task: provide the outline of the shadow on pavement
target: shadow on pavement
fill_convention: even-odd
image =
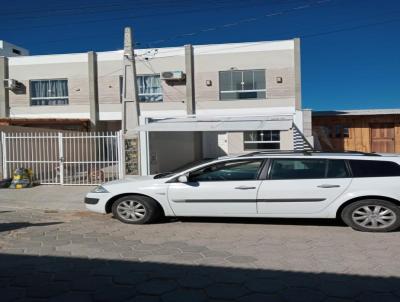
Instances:
[[[180,264],[150,263],[131,261],[122,261],[60,257],[0,254],[0,283],[1,301],[21,300],[38,301],[151,301],[173,302],[184,301],[190,302],[205,301],[240,301],[245,302],[258,301],[262,302],[273,301],[310,301],[400,301],[400,278],[371,277],[347,274],[315,273],[261,269],[245,269],[226,267],[198,266]]]
[[[43,226],[47,226],[59,224],[63,223],[61,222],[57,222],[39,223],[19,222],[14,222],[12,223],[0,223],[0,233],[2,232],[11,231],[23,228],[32,227]]]

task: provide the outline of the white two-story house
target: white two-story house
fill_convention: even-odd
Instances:
[[[281,41],[204,45],[194,45],[194,72],[196,115],[188,115],[186,109],[185,56],[184,47],[135,50],[140,105],[141,159],[146,173],[167,171],[197,159],[262,150],[291,150],[312,144],[310,111],[301,109],[301,95],[300,45],[298,39]],[[0,62],[0,79],[14,80],[15,86],[7,88],[7,81],[0,83],[0,110],[3,119],[14,121],[24,121],[25,125],[67,129],[82,130],[85,120],[91,130],[112,131],[121,130],[123,50],[106,52],[26,56],[3,58]],[[169,72],[174,72],[175,81],[167,80],[163,78]]]

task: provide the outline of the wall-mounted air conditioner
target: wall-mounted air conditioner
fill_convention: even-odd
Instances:
[[[18,81],[17,81],[14,79],[5,79],[4,82],[4,86],[7,90],[8,89],[12,90],[17,88],[18,86]]]
[[[166,71],[161,73],[161,79],[164,80],[171,81],[175,81],[184,80],[185,78],[185,74],[181,71]]]

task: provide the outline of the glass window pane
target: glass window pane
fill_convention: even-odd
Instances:
[[[242,81],[243,72],[241,71],[233,71],[232,74],[232,90],[236,91],[241,90],[243,90]]]
[[[280,143],[253,143],[245,142],[244,145],[244,150],[247,151],[268,150],[279,150],[280,148]]]
[[[263,160],[245,160],[241,161],[232,161],[221,163],[214,164],[193,172],[189,176],[189,181],[193,182],[204,181],[225,181],[248,180],[252,180],[256,179]]]
[[[223,71],[219,73],[219,86],[220,91],[231,91],[232,89],[232,72],[230,71]]]
[[[157,102],[162,101],[162,92],[160,76],[158,75],[141,75],[137,77],[138,93],[140,102]]]
[[[259,94],[255,91],[253,92],[239,92],[237,93],[238,97],[238,99],[255,99],[259,98],[258,95]]]
[[[396,163],[388,161],[382,161],[360,160],[351,160],[349,161],[351,168],[354,177],[389,177],[400,176],[400,166]]]
[[[266,70],[254,70],[254,89],[266,89],[265,71]]]
[[[278,179],[316,179],[325,178],[326,160],[322,159],[274,159],[272,165],[270,174],[270,178],[275,180]]]
[[[239,99],[238,94],[239,93],[233,92],[230,92],[226,93],[221,93],[220,95],[220,99],[223,100],[232,100]]]
[[[243,71],[243,80],[244,84],[243,86],[243,90],[254,90],[254,86],[253,71],[251,70],[247,71]]]
[[[328,164],[327,178],[345,178],[349,176],[348,173],[345,162],[344,160],[330,160],[329,159]]]
[[[49,79],[51,80],[36,80],[30,81],[30,89],[31,105],[34,106],[59,105],[64,105],[68,104],[68,81],[66,80],[55,79],[55,80]]]

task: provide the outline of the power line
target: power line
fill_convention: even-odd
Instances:
[[[321,7],[323,4],[331,2],[336,0],[316,0],[318,1],[306,4],[301,4],[298,6],[283,10],[268,13],[262,16],[258,17],[254,17],[243,19],[233,22],[215,26],[205,28],[192,32],[175,35],[168,38],[151,41],[140,44],[143,45],[148,45],[148,47],[152,47],[152,45],[164,43],[173,40],[185,37],[198,35],[206,32],[215,31],[226,28],[236,26],[247,23],[258,21],[262,19],[268,18],[300,11],[306,9]]]
[[[305,3],[304,0],[289,0],[285,3],[299,3],[297,6],[291,9],[278,11],[259,17],[248,18],[240,20],[237,22],[229,23],[201,29],[197,32],[189,33],[185,33],[173,36],[168,38],[142,43],[138,42],[137,45],[144,45],[149,48],[153,47],[154,44],[158,44],[180,38],[190,36],[197,34],[211,32],[209,31],[214,31],[219,29],[223,29],[237,25],[251,22],[266,18],[267,17],[272,17],[285,14],[285,13],[299,11],[305,9],[310,8],[310,5]],[[77,38],[72,38],[68,39],[62,38],[64,39],[52,40],[48,41],[44,43],[40,43],[40,45],[43,45],[51,43],[62,42],[66,40],[73,40]],[[320,0],[311,4],[312,5],[316,3],[321,4],[328,2],[335,1],[339,0]],[[104,36],[104,34],[100,35],[97,34],[95,35],[82,36],[83,39],[101,36]]]
[[[27,12],[20,13],[18,18],[13,17],[12,19],[17,21],[29,19],[41,19],[44,17],[58,17],[82,15],[90,14],[109,13],[117,12],[121,11],[126,12],[134,10],[135,12],[139,9],[153,9],[168,8],[178,6],[184,6],[190,3],[191,0],[171,0],[167,3],[164,1],[154,1],[150,3],[134,4],[133,7],[126,3],[112,5],[112,4],[105,6],[93,6],[85,8],[73,8],[65,9],[58,11],[54,11],[50,10],[44,11],[43,10],[37,11],[37,13],[33,15],[31,11]],[[223,4],[230,0],[221,0],[216,3]],[[10,16],[10,14],[2,14],[6,18]],[[261,1],[259,0],[251,0],[254,1]]]
[[[41,28],[56,27],[67,25],[89,24],[94,23],[115,21],[144,18],[149,18],[163,16],[184,14],[195,13],[205,11],[210,11],[224,9],[232,9],[253,7],[247,3],[245,5],[232,7],[231,5],[227,6],[223,5],[216,6],[211,8],[202,8],[187,10],[183,10],[171,12],[156,13],[137,15],[127,16],[121,17],[107,18],[74,22],[63,23],[49,24],[51,25],[23,26],[16,27],[9,24],[8,28],[12,28],[14,30],[20,30],[28,28],[31,29]],[[253,6],[263,5],[267,5],[267,3],[263,3],[259,4],[254,4]],[[3,29],[7,28],[7,26],[2,26]]]

